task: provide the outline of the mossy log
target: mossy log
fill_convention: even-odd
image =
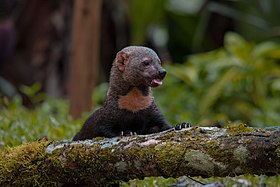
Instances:
[[[155,134],[138,136],[124,137],[118,137],[110,139],[98,139],[75,142],[48,142],[39,141],[4,150],[0,154],[0,186],[102,186],[107,185],[116,181],[126,181],[130,179],[141,178],[152,176],[177,177],[185,175],[198,176],[228,176],[244,174],[248,173],[253,174],[261,174],[272,175],[280,173],[280,130],[276,128],[271,130],[257,129],[250,128],[242,125],[225,128],[196,127],[175,131],[167,131]]]

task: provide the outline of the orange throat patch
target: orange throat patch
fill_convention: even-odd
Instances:
[[[129,91],[127,95],[123,96],[120,96],[118,103],[120,109],[125,109],[134,112],[134,113],[147,108],[151,105],[153,100],[153,96],[149,93],[149,95],[148,96],[144,96],[138,88],[134,87],[131,91]]]

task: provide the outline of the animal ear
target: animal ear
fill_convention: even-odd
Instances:
[[[122,51],[121,51],[117,53],[116,60],[116,64],[119,70],[123,72],[124,71],[127,64],[128,64],[129,60],[128,61],[129,56],[128,54]]]

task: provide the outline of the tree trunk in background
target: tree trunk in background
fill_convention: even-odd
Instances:
[[[73,26],[72,43],[70,68],[69,77],[69,86],[70,114],[74,117],[80,117],[82,112],[90,110],[91,106],[91,98],[92,92],[97,82],[99,67],[98,63],[99,59],[100,39],[100,20],[102,0],[84,0],[82,1],[74,1],[74,11]]]

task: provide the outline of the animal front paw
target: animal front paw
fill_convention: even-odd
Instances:
[[[180,123],[175,126],[175,130],[180,130],[184,128],[187,128],[192,127],[192,124],[188,122],[182,122],[184,123]]]

